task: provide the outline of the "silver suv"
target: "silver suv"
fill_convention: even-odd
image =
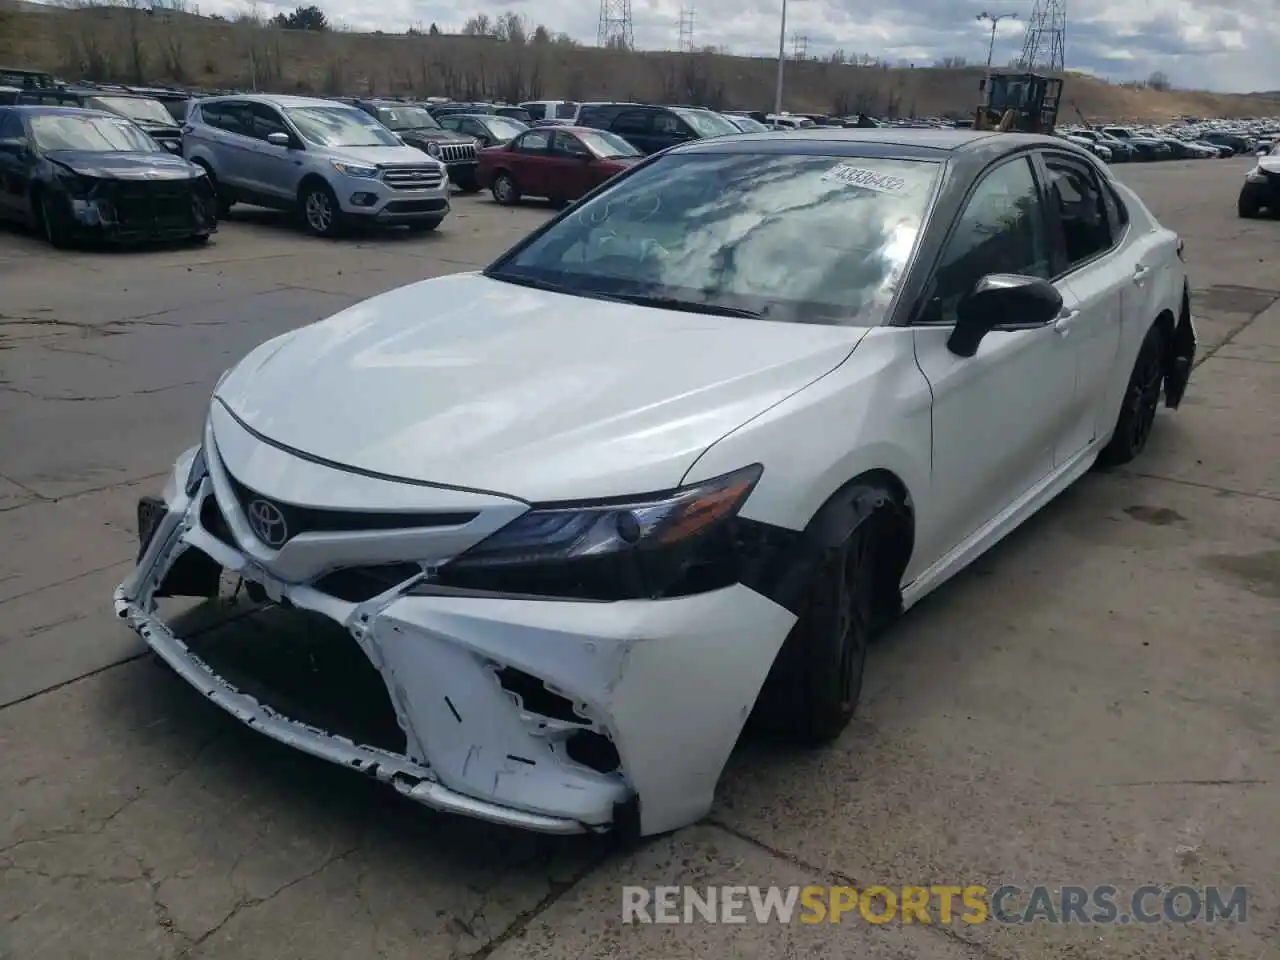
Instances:
[[[191,105],[183,131],[182,156],[204,168],[215,188],[221,218],[236,201],[299,212],[306,228],[315,235],[334,236],[349,223],[405,224],[416,230],[434,230],[451,210],[445,164],[404,143],[398,136],[356,107],[321,99],[257,94],[199,99]]]

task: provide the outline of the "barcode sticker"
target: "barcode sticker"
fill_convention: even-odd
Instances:
[[[820,179],[824,181],[836,180],[850,186],[860,187],[887,194],[900,194],[906,192],[910,186],[904,177],[881,173],[864,168],[860,168],[844,163],[840,163],[824,173]]]

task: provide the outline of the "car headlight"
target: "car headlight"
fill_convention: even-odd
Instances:
[[[430,156],[438,158],[442,152],[439,144],[433,141],[427,141],[425,145],[426,151]]]
[[[331,159],[331,163],[336,170],[343,175],[360,178],[376,178],[379,172],[377,167],[350,163]]]
[[[1246,173],[1246,181],[1250,183],[1262,183],[1266,181],[1266,177],[1259,164]]]
[[[573,503],[532,509],[441,567],[419,591],[427,593],[437,586],[563,599],[614,600],[679,596],[724,587],[738,581],[734,520],[763,471],[759,464],[662,494],[595,503]]]

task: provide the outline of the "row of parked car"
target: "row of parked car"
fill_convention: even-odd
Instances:
[[[1248,128],[1179,125],[1158,129],[1147,129],[1118,126],[1061,128],[1058,135],[1083,147],[1109,163],[1140,162],[1179,159],[1220,159],[1245,154],[1267,154],[1280,133],[1280,123],[1261,122]]]
[[[194,98],[170,90],[30,82],[10,88],[7,107],[0,106],[1,217],[26,221],[58,247],[89,235],[120,241],[184,237],[206,239],[237,202],[297,211],[306,230],[329,237],[358,222],[433,230],[449,215],[451,185],[468,194],[487,188],[501,204],[536,195],[561,203],[572,201],[645,155],[691,139],[815,124],[813,118],[784,115],[775,122],[692,107],[627,103],[536,101],[518,105],[237,94]]]
[[[237,202],[295,211],[307,231],[331,237],[353,223],[403,225],[413,230],[433,231],[450,212],[450,185],[467,194],[489,189],[500,204],[539,196],[561,204],[574,200],[647,155],[696,138],[821,126],[884,127],[888,122],[872,118],[714,111],[695,106],[608,102],[530,101],[514,105],[431,99],[314,98],[238,93],[193,97],[188,90],[60,84],[45,75],[32,75],[1,91],[0,132],[0,217],[27,221],[59,247],[88,234],[116,240],[181,237],[206,239]],[[1267,146],[1236,131],[1194,130],[1195,137],[1121,127],[1065,131],[1062,135],[1112,162],[1184,156],[1226,156]],[[913,121],[916,126],[949,126],[945,120]]]

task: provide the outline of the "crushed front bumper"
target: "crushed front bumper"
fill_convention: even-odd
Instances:
[[[181,457],[149,521],[137,569],[115,592],[115,611],[185,680],[238,720],[285,744],[376,778],[431,808],[534,831],[554,833],[618,830],[644,835],[664,832],[696,821],[710,809],[715,785],[795,615],[742,585],[676,600],[604,603],[529,599],[431,590],[424,573],[366,600],[349,601],[325,592],[325,577],[287,581],[274,574],[254,545],[209,522],[211,497],[226,519],[242,520],[227,472],[205,432],[209,472],[196,486],[187,482],[194,450]],[[183,557],[213,564],[258,586],[277,606],[320,615],[342,628],[377,671],[403,737],[403,752],[368,743],[290,716],[227,680],[159,615],[156,601]],[[310,483],[331,468],[306,463]]]

